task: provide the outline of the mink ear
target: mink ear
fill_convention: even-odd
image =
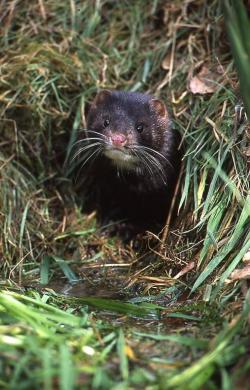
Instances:
[[[105,101],[107,97],[109,97],[110,96],[112,92],[109,90],[101,90],[96,96],[93,102],[94,106],[95,105],[99,104]]]
[[[167,110],[165,105],[161,100],[157,99],[152,99],[150,102],[151,106],[153,109],[159,116],[164,117],[167,115]]]

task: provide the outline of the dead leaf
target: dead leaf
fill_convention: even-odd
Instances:
[[[188,86],[189,90],[194,94],[207,94],[215,92],[218,88],[218,80],[221,76],[218,72],[209,70],[209,68],[205,65],[203,65],[200,71],[194,76],[189,79]]]
[[[243,257],[242,261],[245,263],[250,263],[250,250],[248,250]],[[249,151],[250,152],[250,148]],[[250,153],[248,154],[250,155]]]
[[[137,359],[133,350],[130,346],[126,345],[125,348],[125,353],[130,360],[134,361],[138,360]]]
[[[171,57],[171,53],[167,54],[165,58],[163,60],[161,65],[164,70],[168,70],[170,69]]]
[[[231,281],[235,280],[244,279],[250,279],[250,265],[240,269],[236,269],[231,273],[230,277]]]
[[[178,279],[179,278],[190,271],[195,267],[195,262],[191,262],[187,264],[178,274],[174,276],[174,279]]]
[[[243,150],[242,150],[244,155],[247,157],[250,157],[250,147],[245,147],[247,148],[243,148]],[[249,256],[249,262],[250,260],[250,254]]]

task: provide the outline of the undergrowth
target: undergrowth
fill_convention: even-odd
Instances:
[[[235,269],[243,266],[250,249],[249,128],[239,91],[238,77],[235,70],[226,33],[221,4],[218,0],[208,1],[170,2],[136,0],[120,2],[104,1],[67,2],[4,0],[0,6],[0,38],[2,53],[0,60],[0,239],[1,271],[0,317],[1,387],[6,388],[91,388],[179,388],[221,387],[229,390],[246,378],[250,368],[244,357],[249,351],[249,334],[247,330],[248,306],[246,302],[247,280],[229,279]],[[162,98],[171,109],[175,129],[182,134],[183,157],[180,190],[175,202],[179,212],[168,231],[156,237],[150,234],[142,240],[148,243],[148,252],[141,254],[135,241],[126,246],[118,237],[109,236],[110,226],[98,226],[95,214],[86,215],[74,191],[74,184],[66,174],[72,148],[79,128],[84,127],[86,108],[99,88],[107,88],[149,92]],[[210,83],[214,88],[214,93],[194,94],[190,89],[190,80],[205,66],[210,69]],[[78,294],[73,284],[78,281],[82,286],[82,298],[71,298]]]

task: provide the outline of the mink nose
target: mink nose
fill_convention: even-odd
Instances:
[[[115,133],[111,135],[111,141],[114,146],[120,147],[125,145],[127,140],[126,141],[126,136],[122,134],[118,133]]]

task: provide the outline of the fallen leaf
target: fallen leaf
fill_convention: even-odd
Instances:
[[[126,345],[125,348],[125,352],[127,356],[130,360],[136,361],[137,360],[135,355],[134,352],[130,346]]]
[[[215,92],[218,88],[218,80],[221,75],[217,72],[209,70],[207,66],[203,65],[199,72],[195,75],[189,79],[188,86],[189,90],[194,94],[207,94]]]
[[[248,250],[243,257],[242,261],[246,263],[250,263],[250,250]],[[249,149],[249,157],[250,155],[250,147]]]
[[[246,279],[250,279],[250,266],[247,266],[241,269],[236,269],[231,273],[230,277],[231,281],[233,280]]]
[[[171,53],[167,54],[165,58],[163,60],[161,65],[164,70],[166,70],[170,69],[171,58],[171,54],[169,54]]]
[[[190,271],[195,267],[195,262],[191,262],[187,264],[178,274],[174,276],[174,279],[178,279],[179,278]]]

